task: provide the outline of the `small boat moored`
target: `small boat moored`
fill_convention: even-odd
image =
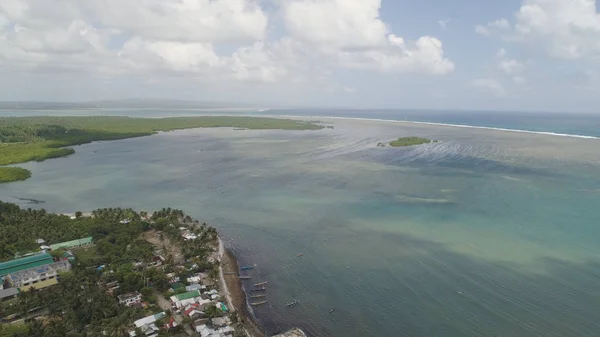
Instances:
[[[256,287],[258,287],[263,286],[269,283],[266,281],[264,282],[260,282],[253,285]]]
[[[254,266],[244,266],[239,269],[243,270],[249,270],[254,269]]]
[[[251,276],[239,276],[240,279],[251,279]]]
[[[259,288],[251,289],[252,292],[265,291],[268,289],[264,287]]]
[[[299,304],[299,301],[298,300],[294,300],[294,301],[288,303],[285,305],[289,307],[294,306]]]
[[[266,299],[265,301],[253,302],[251,304],[252,306],[256,306],[265,304],[267,303]]]

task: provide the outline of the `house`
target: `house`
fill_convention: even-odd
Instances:
[[[180,309],[188,304],[196,303],[200,297],[201,296],[200,291],[190,291],[192,292],[187,292],[179,294],[174,295],[170,297],[171,302],[176,308]]]
[[[139,319],[134,322],[135,327],[140,329],[144,335],[148,337],[152,337],[157,336],[159,329],[156,325],[155,322],[159,319],[166,317],[165,312],[161,312],[156,314]],[[135,330],[128,332],[131,337],[137,336]]]
[[[36,241],[37,244],[41,245],[46,243],[46,241],[44,239],[38,238]]]
[[[222,336],[233,336],[234,332],[234,330],[232,327],[228,326],[221,328],[216,331]]]
[[[174,328],[178,326],[178,324],[175,320],[174,317],[171,317],[169,321],[166,323],[165,323],[163,327],[168,330]]]
[[[120,287],[118,281],[114,281],[112,282],[106,283],[104,287],[106,289],[106,293],[111,296],[114,296],[115,291],[117,291]]]
[[[227,317],[217,317],[211,319],[212,326],[217,327],[223,327],[227,326],[230,322],[229,318]]]
[[[182,232],[181,235],[186,241],[191,240],[193,240],[197,239],[197,235],[194,234],[186,228],[181,227],[179,228]]]
[[[195,327],[196,332],[200,334],[200,336],[205,337],[217,337],[232,336],[234,331],[231,327],[225,327],[217,329],[216,330],[207,326],[208,325],[199,325]]]
[[[228,312],[228,308],[226,306],[223,302],[217,302],[216,305],[217,308],[221,310],[221,311],[226,313]]]
[[[152,257],[151,261],[148,265],[148,267],[152,267],[159,266],[163,265],[165,261],[165,258],[159,255],[157,255]]]
[[[193,327],[194,331],[197,331],[197,327],[204,325],[206,325],[209,321],[209,319],[207,318],[202,318],[194,320],[192,324],[192,329]]]
[[[2,301],[11,299],[16,297],[19,293],[19,289],[17,288],[8,288],[6,289],[0,290],[0,302]]]
[[[0,276],[0,291],[4,289],[4,281],[5,281],[3,276]]]
[[[136,327],[141,327],[145,325],[151,324],[155,322],[159,319],[166,317],[166,313],[165,312],[161,312],[156,314],[144,317],[133,322]]]
[[[200,282],[201,282],[201,277],[199,276],[191,276],[193,277],[189,277],[185,280],[189,283],[192,284],[196,284]]]
[[[119,301],[119,304],[124,304],[127,306],[132,306],[133,304],[141,302],[142,296],[140,292],[134,291],[136,292],[132,292],[124,294],[118,295],[117,297]]]
[[[12,273],[46,265],[54,263],[53,259],[48,253],[44,252],[39,253],[30,255],[30,256],[20,258],[5,262],[0,263],[0,276],[5,276]]]
[[[202,290],[206,289],[206,286],[198,284],[190,284],[190,285],[185,287],[186,291],[189,291],[187,292],[198,290]]]
[[[52,250],[56,250],[62,248],[70,249],[75,248],[89,247],[89,246],[93,245],[93,238],[91,237],[85,237],[87,238],[83,238],[69,241],[50,245],[50,249]]]
[[[204,314],[202,310],[202,309],[198,303],[193,303],[195,304],[190,304],[186,306],[182,312],[183,316],[191,318],[192,320],[200,317]]]
[[[22,291],[27,290],[31,287],[37,289],[41,289],[58,283],[57,278],[59,273],[71,270],[71,264],[65,259],[48,264],[14,272],[6,275],[6,279],[13,287],[18,288]]]

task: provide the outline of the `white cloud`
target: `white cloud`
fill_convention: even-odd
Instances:
[[[485,36],[490,36],[491,34],[490,30],[486,27],[482,25],[477,25],[475,28],[475,32],[480,35]]]
[[[524,77],[520,76],[516,76],[512,78],[514,82],[518,84],[522,84],[526,82],[526,79]]]
[[[445,30],[446,28],[447,30],[449,23],[450,25],[451,20],[450,19],[446,19],[444,20],[439,20],[438,23],[441,28]]]
[[[311,0],[287,0],[283,6],[283,15],[286,26],[292,38],[299,41],[309,49],[319,53],[334,65],[348,68],[363,69],[373,69],[382,72],[411,73],[421,73],[435,75],[444,75],[454,70],[454,64],[444,56],[443,43],[434,37],[424,36],[415,41],[408,41],[392,33],[387,25],[379,18],[380,0],[349,1],[345,0],[323,0],[318,2]]]
[[[471,85],[475,86],[475,87],[484,89],[494,94],[495,96],[502,97],[506,96],[507,93],[503,86],[497,81],[494,79],[490,78],[487,78],[483,79],[476,79],[471,82]]]
[[[501,48],[497,53],[497,57],[500,58],[504,58],[506,55],[506,50],[503,48]]]
[[[431,75],[443,75],[452,71],[455,65],[445,57],[441,41],[433,37],[425,36],[413,41],[406,41],[393,33],[388,25],[380,19],[381,0],[350,1],[346,0],[283,0],[276,2],[279,9],[268,11],[261,0],[119,0],[85,1],[57,0],[49,2],[36,0],[0,0],[0,69],[34,72],[85,72],[99,77],[134,76],[153,81],[167,77],[186,78],[205,82],[226,81],[261,83],[303,83],[309,86],[319,85],[331,80],[335,68],[357,69],[385,73],[417,73]],[[270,40],[267,31],[278,31],[283,36],[275,40]],[[269,20],[276,15],[283,20]]]
[[[179,1],[159,0],[104,0],[102,1],[83,1],[84,10],[93,14],[94,19],[104,26],[111,27],[145,39],[190,42],[251,42],[264,39],[269,18],[256,1],[252,0],[183,0]]]
[[[309,0],[288,0],[283,3],[283,16],[286,27],[292,37],[311,44],[341,48],[368,48],[384,46],[388,43],[386,37],[389,32],[388,26],[379,18],[380,0],[363,0],[359,1],[337,0],[323,0],[319,1]]]
[[[503,18],[489,23],[486,25],[477,25],[475,29],[475,33],[485,36],[490,36],[492,33],[506,30],[510,28],[510,24],[507,20]]]
[[[487,34],[480,30],[480,34],[489,36],[495,33],[506,40],[521,43],[530,47],[540,48],[551,56],[564,59],[573,59],[596,58],[600,56],[600,15],[597,10],[595,0],[524,0],[521,6],[516,13],[513,26],[503,19],[495,22],[502,21],[501,28],[494,31],[488,30]],[[495,23],[488,23],[486,27],[493,26]]]
[[[503,59],[505,60],[501,60],[499,64],[499,68],[504,72],[509,75],[518,74],[524,71],[525,70],[525,66],[520,62],[516,60],[512,59]]]

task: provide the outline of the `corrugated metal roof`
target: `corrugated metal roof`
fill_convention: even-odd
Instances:
[[[69,241],[50,245],[50,249],[55,250],[61,248],[69,248],[83,245],[90,244],[94,241],[92,237],[85,237],[87,238],[83,238]]]
[[[9,289],[0,290],[0,299],[16,295],[20,292],[19,291],[17,288],[7,288]]]
[[[4,276],[8,274],[16,272],[49,264],[54,262],[52,258],[49,254],[43,252],[38,254],[5,262],[0,263],[0,276]]]

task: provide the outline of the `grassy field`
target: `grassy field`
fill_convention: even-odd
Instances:
[[[0,118],[0,165],[16,164],[31,161],[38,161],[70,155],[76,151],[65,146],[78,145],[101,140],[114,140],[152,135],[160,131],[169,131],[181,129],[227,127],[256,130],[316,130],[324,128],[316,123],[274,118],[215,116],[164,118],[139,118],[96,116],[84,117],[6,117]],[[27,179],[31,175],[21,171],[0,167],[0,182],[8,182]]]
[[[402,147],[418,145],[431,143],[432,141],[428,139],[424,138],[416,137],[403,137],[390,142],[389,145],[393,147]]]
[[[97,247],[93,246],[92,247],[82,248],[72,249],[73,254],[75,255],[76,259],[86,264],[94,264],[97,259],[98,261],[101,257],[96,254],[96,248]]]
[[[11,324],[12,323],[8,323],[6,324],[2,324],[0,327],[0,337],[11,337],[16,334],[23,336],[27,334],[28,330],[27,326],[25,324],[21,323],[17,323]]]

